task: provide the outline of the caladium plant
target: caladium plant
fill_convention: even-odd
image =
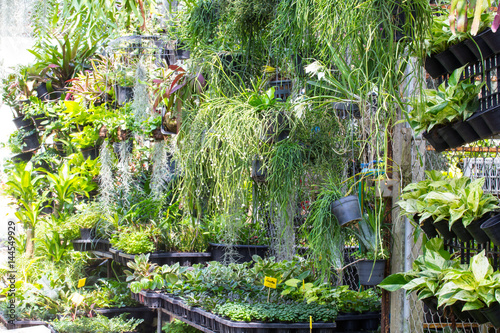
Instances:
[[[455,70],[450,76],[447,85],[444,81],[436,90],[427,88],[424,92],[424,98],[416,103],[413,109],[408,115],[410,125],[414,128],[417,133],[432,130],[434,127],[468,119],[479,108],[478,96],[482,88],[485,83],[475,82],[471,82],[471,79],[459,80],[462,74],[465,66]]]

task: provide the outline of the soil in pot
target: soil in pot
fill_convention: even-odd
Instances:
[[[464,226],[461,220],[462,219],[455,221],[451,227],[451,229],[456,236],[463,242],[468,242],[472,240],[473,240],[473,238]]]
[[[336,201],[331,204],[331,212],[335,215],[340,226],[347,225],[355,222],[361,220],[362,216],[359,204],[359,200],[357,196],[352,195],[340,199]]]
[[[378,285],[384,278],[386,260],[376,260],[375,262],[368,260],[364,260],[356,263],[359,279],[359,283],[362,285]]]
[[[485,221],[481,226],[481,228],[490,239],[496,246],[500,246],[500,215],[497,215]]]
[[[490,213],[485,214],[487,215],[477,220],[472,221],[466,228],[467,230],[478,244],[482,244],[487,242],[490,240],[487,234],[481,229],[481,225],[492,216],[491,215]]]
[[[25,117],[23,114],[22,116],[14,118],[13,121],[15,125],[18,129],[22,129],[28,126],[33,125],[33,120],[30,118],[29,118],[25,120],[24,117]]]
[[[452,232],[454,231],[450,231],[449,226],[449,222],[446,220],[441,220],[439,221],[434,223],[435,228],[436,228],[445,240],[449,240],[454,238],[457,236]]]

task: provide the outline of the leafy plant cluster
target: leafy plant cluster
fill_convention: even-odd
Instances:
[[[471,78],[460,80],[465,66],[455,70],[450,76],[447,84],[444,82],[440,84],[437,90],[431,89],[426,89],[422,100],[417,103],[414,108],[409,114],[409,123],[415,130],[418,133],[425,131],[427,132],[440,126],[450,124],[468,119],[472,114],[478,110],[479,104],[478,97],[485,82],[481,83],[477,81],[471,82]]]
[[[479,178],[473,181],[467,177],[454,178],[450,178],[438,171],[426,171],[427,179],[417,183],[413,183],[404,188],[401,196],[401,200],[397,203],[410,218],[417,216],[421,221],[430,218],[435,222],[443,220],[448,221],[450,226],[460,220],[466,226],[480,218],[485,214],[498,208],[498,199],[489,194],[483,192],[484,178]]]
[[[313,320],[326,321],[334,320],[338,311],[353,313],[360,313],[368,311],[378,311],[380,307],[380,296],[372,290],[358,292],[349,290],[347,286],[335,287],[314,276],[311,270],[312,263],[303,259],[277,262],[274,258],[264,259],[257,256],[253,257],[254,262],[250,263],[223,265],[217,262],[211,262],[205,268],[197,264],[190,269],[176,265],[159,267],[148,262],[148,256],[136,256],[134,263],[128,263],[131,270],[126,272],[131,290],[137,293],[143,290],[159,290],[180,297],[190,306],[198,306],[213,312],[227,316],[231,319],[249,321],[255,320],[274,321],[308,321],[309,316],[313,316]],[[277,288],[270,290],[263,286],[265,276],[277,278]]]
[[[61,319],[49,323],[60,333],[121,333],[135,330],[137,326],[143,322],[143,319],[126,319],[126,314],[123,314],[117,317],[110,318],[100,315],[93,317],[79,317],[74,320],[70,318]]]
[[[443,240],[435,238],[426,243],[424,254],[418,257],[413,265],[413,269],[407,272],[390,275],[379,285],[385,289],[391,291],[403,289],[408,293],[416,292],[420,300],[436,296],[439,306],[447,307],[464,301],[462,311],[474,310],[483,308],[500,301],[500,271],[494,271],[484,251],[477,254],[471,258],[470,265],[462,265],[457,259],[453,259],[449,252],[444,249]]]
[[[218,305],[214,310],[215,313],[227,317],[232,320],[239,321],[290,322],[307,322],[311,316],[314,322],[320,321],[331,322],[335,320],[337,313],[335,307],[311,303],[272,304],[270,303],[252,304],[242,303],[227,303],[222,305]]]

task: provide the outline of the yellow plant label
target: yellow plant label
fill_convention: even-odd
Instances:
[[[276,289],[277,284],[277,280],[276,278],[268,277],[266,275],[264,282],[264,286],[270,288]]]
[[[77,288],[81,288],[84,287],[86,282],[86,278],[85,278],[78,280],[78,283]]]
[[[310,316],[310,328],[312,331],[312,316]]]

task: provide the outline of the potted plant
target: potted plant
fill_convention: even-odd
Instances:
[[[135,73],[132,69],[118,69],[112,76],[112,80],[115,82],[114,87],[115,96],[115,100],[118,106],[123,106],[127,103],[131,101],[134,97]]]
[[[89,125],[85,126],[81,132],[71,133],[72,141],[80,150],[85,159],[89,158],[93,160],[97,158],[99,153],[99,148],[98,144],[100,140],[99,131],[100,128],[95,125]]]
[[[231,216],[223,214],[213,217],[208,223],[213,230],[212,233],[213,234],[209,249],[212,255],[212,260],[222,262],[233,261],[239,263],[252,261],[253,255],[257,255],[262,258],[266,257],[269,247],[266,243],[268,242],[267,231],[263,222],[253,220],[250,216],[245,216],[245,211],[239,214]],[[228,235],[225,227],[229,224],[237,230],[234,239],[229,239],[233,235]]]
[[[496,246],[500,246],[500,219],[499,214],[495,216],[490,218],[485,221],[481,224],[481,229]]]
[[[361,285],[378,285],[384,278],[385,272],[386,260],[390,254],[384,246],[383,237],[384,233],[383,224],[385,213],[385,204],[375,206],[374,210],[368,209],[363,217],[353,229],[355,235],[359,243],[359,249],[357,253],[354,253],[355,258],[359,260],[356,263],[359,279]]]
[[[455,70],[450,77],[447,84],[443,83],[439,86],[437,91],[430,89],[425,90],[425,98],[417,103],[412,111],[408,114],[410,125],[414,128],[417,133],[423,132],[424,137],[433,145],[435,149],[439,152],[448,148],[453,148],[461,145],[467,142],[472,142],[479,139],[479,137],[474,130],[466,121],[472,114],[478,110],[478,96],[484,83],[473,82],[469,79],[459,81],[465,66]]]

